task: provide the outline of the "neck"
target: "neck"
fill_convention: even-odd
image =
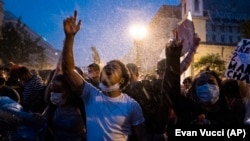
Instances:
[[[111,97],[117,97],[121,95],[121,94],[120,90],[115,90],[117,91],[107,92],[103,92],[106,96]]]

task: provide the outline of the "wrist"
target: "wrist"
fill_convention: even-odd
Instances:
[[[75,35],[73,34],[65,34],[65,37],[69,39],[73,39]]]

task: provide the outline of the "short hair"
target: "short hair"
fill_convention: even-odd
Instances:
[[[32,72],[30,72],[30,71],[27,67],[23,66],[19,68],[18,68],[17,72],[19,76],[26,75]]]
[[[92,68],[96,71],[100,71],[100,66],[96,63],[92,63],[90,64],[86,67],[91,68]]]
[[[137,65],[133,63],[130,63],[126,64],[126,67],[138,77],[139,75],[139,70]]]
[[[155,71],[156,71],[158,75],[160,72],[165,72],[166,66],[166,59],[164,58],[165,59],[161,59],[161,60],[157,62],[157,67]]]

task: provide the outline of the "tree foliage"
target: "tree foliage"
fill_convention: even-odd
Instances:
[[[10,23],[5,23],[3,27],[2,28],[2,36],[0,39],[0,59],[5,63],[12,62],[21,64],[23,63],[30,64],[30,66],[34,66],[35,68],[34,60],[35,59],[30,56],[36,56],[36,60],[39,62],[44,62],[44,54],[45,48],[37,44],[39,43],[40,38],[33,40],[35,39],[32,40],[29,34],[25,29],[25,25],[21,23],[18,19],[17,23],[9,22]]]
[[[208,55],[201,57],[198,61],[193,64],[194,68],[198,71],[207,69],[205,68],[210,68],[208,69],[216,71],[219,75],[223,75],[225,71],[226,67],[225,64],[226,66],[226,61],[222,60],[219,54],[208,54]]]

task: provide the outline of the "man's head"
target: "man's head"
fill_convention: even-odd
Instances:
[[[26,81],[30,80],[32,78],[32,74],[28,68],[24,66],[23,66],[19,68],[18,67],[17,73],[20,79],[25,82]]]
[[[130,75],[128,70],[124,64],[121,61],[117,60],[112,60],[106,64],[101,72],[100,80],[102,84],[103,84],[108,87],[115,86],[113,85],[119,84],[119,88],[122,89],[127,85],[130,78]]]
[[[132,63],[128,63],[127,65],[126,63],[126,66],[128,69],[130,73],[131,77],[130,81],[132,82],[133,81],[137,81],[137,80],[139,76],[139,68],[136,64]]]
[[[90,79],[97,78],[99,79],[100,73],[100,66],[99,65],[95,63],[90,63],[92,64],[88,65],[87,70],[88,68],[88,76]]]
[[[166,67],[166,59],[161,59],[161,60],[157,62],[157,66],[156,73],[159,75],[163,75],[165,71]]]

